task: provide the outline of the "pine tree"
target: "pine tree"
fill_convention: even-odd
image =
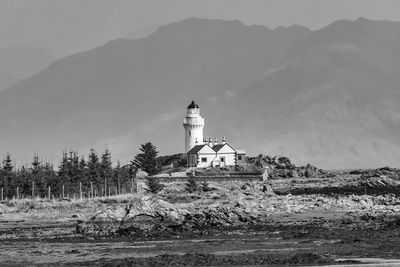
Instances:
[[[62,159],[59,165],[58,176],[61,183],[64,184],[68,182],[69,178],[69,164],[68,155],[66,151],[63,151]]]
[[[102,177],[104,179],[110,178],[112,174],[112,167],[111,154],[107,147],[106,149],[101,156],[100,168]]]
[[[35,153],[31,165],[31,179],[30,183],[34,182],[34,194],[40,196],[43,192],[44,187],[46,182],[43,175],[43,164],[39,157],[37,153]]]
[[[88,184],[87,176],[87,172],[86,165],[87,165],[84,157],[82,156],[80,160],[78,165],[79,179],[83,184]]]
[[[67,167],[68,165],[68,178],[69,184],[68,186],[72,187],[76,187],[78,182],[80,181],[79,163],[79,159],[78,154],[76,151],[70,151],[69,153],[68,162]]]
[[[157,159],[158,152],[155,147],[151,142],[147,142],[147,143],[141,145],[140,151],[143,152],[138,154],[137,154],[132,162],[132,165],[144,171],[149,175],[154,175],[156,174],[158,170]]]
[[[91,147],[90,152],[87,163],[88,171],[88,177],[90,182],[101,182],[100,172],[100,168],[99,159],[97,154],[93,147],[92,149]]]
[[[44,187],[42,188],[43,192],[44,195],[48,196],[48,190],[49,186],[51,188],[50,193],[54,195],[58,195],[59,194],[61,190],[61,186],[57,175],[54,169],[54,168],[53,164],[49,162],[45,162],[43,165],[42,170],[42,175],[44,179]]]
[[[19,187],[19,191],[20,197],[24,197],[30,195],[31,193],[31,182],[32,178],[31,177],[31,173],[29,172],[27,167],[23,166],[17,171],[16,175],[17,177],[16,179]]]
[[[122,182],[123,175],[123,171],[120,162],[118,161],[116,166],[113,170],[113,181],[114,185],[116,185],[118,192],[119,195],[121,192],[121,185],[123,181]]]
[[[146,191],[151,193],[156,194],[161,191],[164,187],[164,185],[160,182],[159,178],[150,176],[148,176],[145,183],[147,187],[146,190]]]
[[[13,172],[13,165],[10,153],[7,152],[6,156],[3,160],[3,164],[1,172],[2,186],[3,186],[5,191],[6,191],[6,196],[7,194],[10,198],[12,196],[14,192],[13,191],[14,187],[18,185],[15,184],[15,176]]]
[[[3,171],[7,174],[11,174],[13,171],[13,165],[10,153],[7,152],[7,153],[3,161]]]

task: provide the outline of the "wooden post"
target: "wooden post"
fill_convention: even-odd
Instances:
[[[34,199],[34,188],[35,190],[34,185],[34,181],[32,181],[32,199]]]
[[[82,199],[82,184],[80,181],[79,185],[80,195],[80,199]]]
[[[131,178],[131,193],[133,194],[134,193],[133,190],[133,178]]]
[[[51,188],[52,187],[48,186],[48,197],[50,201],[51,199]]]
[[[93,185],[92,181],[91,183],[90,181],[90,186],[91,198],[94,198]]]
[[[95,199],[97,195],[97,191],[95,190],[94,190],[94,195]]]
[[[111,195],[110,187],[108,187],[108,197],[112,196]]]
[[[64,185],[62,185],[62,197],[64,200]]]
[[[16,190],[18,190],[16,192],[17,196],[16,197],[18,201],[19,197],[19,188],[18,185]]]
[[[1,200],[3,203],[4,199],[4,189],[2,186],[1,191]]]

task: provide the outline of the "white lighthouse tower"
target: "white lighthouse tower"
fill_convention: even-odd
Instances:
[[[197,105],[193,100],[187,108],[187,114],[183,122],[183,124],[185,131],[185,153],[186,153],[197,144],[203,144],[203,136],[204,120],[205,119],[200,116],[200,109],[198,105]]]

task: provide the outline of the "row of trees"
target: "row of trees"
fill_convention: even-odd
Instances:
[[[149,142],[142,145],[140,149],[141,153],[137,154],[133,160],[129,164],[122,166],[118,161],[114,166],[112,161],[111,152],[107,149],[100,155],[92,148],[89,153],[88,157],[79,156],[77,151],[63,152],[61,161],[59,163],[57,169],[52,163],[42,161],[36,153],[30,165],[16,168],[13,163],[13,159],[10,153],[6,154],[0,168],[0,185],[2,198],[21,197],[29,196],[33,195],[38,196],[47,196],[50,191],[53,196],[80,195],[83,191],[86,196],[101,195],[106,195],[111,192],[114,193],[132,192],[136,191],[136,183],[135,178],[138,169],[142,169],[150,175],[156,174],[159,168],[157,166],[157,157],[158,153],[156,147]]]

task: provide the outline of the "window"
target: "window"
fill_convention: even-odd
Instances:
[[[221,162],[224,162],[225,160],[224,156],[223,158],[222,156],[220,159]]]
[[[242,155],[238,155],[238,160],[242,160]]]
[[[191,131],[189,129],[189,136],[191,136]]]
[[[206,163],[207,162],[207,158],[206,157],[202,157],[201,160],[202,163]]]

